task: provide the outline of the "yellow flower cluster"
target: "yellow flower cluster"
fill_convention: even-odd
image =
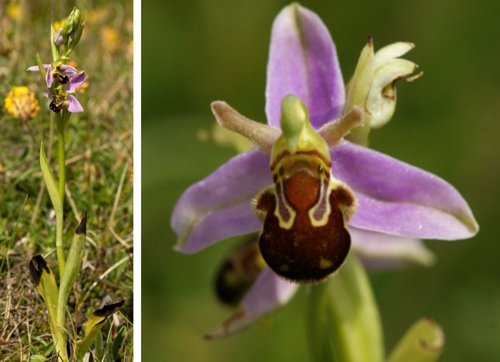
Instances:
[[[35,97],[35,93],[29,91],[28,87],[23,86],[19,87],[14,86],[5,99],[5,108],[7,112],[16,118],[20,119],[24,121],[35,117],[40,109],[38,101]]]

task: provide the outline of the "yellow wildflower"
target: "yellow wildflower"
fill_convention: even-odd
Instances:
[[[101,38],[104,45],[109,51],[113,53],[114,52],[118,50],[120,43],[120,36],[118,32],[114,29],[108,26],[104,26],[101,30]]]
[[[17,2],[10,2],[6,7],[6,13],[11,19],[15,20],[18,18],[19,14],[19,6]]]
[[[40,109],[38,101],[35,97],[35,93],[29,91],[28,87],[23,86],[19,87],[14,86],[5,99],[5,108],[7,112],[16,118],[20,119],[24,121],[35,117]]]

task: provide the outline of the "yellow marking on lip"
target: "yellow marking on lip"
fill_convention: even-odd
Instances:
[[[277,218],[279,222],[280,227],[287,230],[291,229],[294,223],[296,216],[296,211],[288,204],[286,197],[283,182],[279,181],[275,183],[280,184],[279,191],[277,187],[275,187],[274,191],[276,199],[276,205],[275,209],[274,214]],[[289,214],[288,220],[284,220],[280,210],[283,209]]]
[[[290,159],[290,158],[294,160],[294,162],[300,160],[310,161],[317,158],[317,162],[322,164],[325,169],[329,170],[331,167],[331,161],[328,154],[326,157],[316,150],[304,151],[299,151],[293,154],[292,154],[287,150],[285,150],[271,158],[271,162],[270,167],[271,172],[274,173],[277,167],[281,163],[286,159]]]
[[[319,267],[322,269],[327,269],[331,267],[332,267],[333,263],[332,261],[322,258],[321,258],[319,263]]]

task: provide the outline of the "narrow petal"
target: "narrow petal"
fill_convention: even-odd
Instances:
[[[176,248],[179,251],[190,254],[198,251],[214,243],[228,238],[233,236],[255,232],[261,229],[262,225],[255,216],[251,208],[251,197],[232,205],[225,205],[219,209],[207,212],[196,221],[192,228],[188,230],[189,233],[184,240],[179,239]]]
[[[358,228],[416,238],[451,240],[468,238],[474,235],[478,230],[477,224],[468,205],[457,190],[447,182],[432,174],[375,151],[346,141],[339,146],[331,150],[332,162],[332,174],[350,186],[358,199],[359,205],[356,213],[348,224]]]
[[[350,133],[353,128],[362,124],[365,115],[363,111],[358,106],[354,106],[352,110],[346,115],[334,121],[329,122],[325,124],[318,130],[318,134],[326,141],[327,145],[331,148],[335,147],[341,143],[343,139],[343,137]]]
[[[414,264],[426,266],[432,265],[435,260],[434,254],[426,248],[422,241],[417,239],[398,236],[381,233],[350,227],[352,246],[363,263],[366,267],[374,269],[382,269],[403,267]]]
[[[226,103],[221,101],[216,101],[211,104],[212,111],[214,114],[219,125],[229,130],[237,133],[245,137],[254,143],[258,145],[263,153],[270,154],[274,144],[281,134],[281,129],[253,121],[247,118],[239,113]]]
[[[61,34],[63,27],[62,27],[54,34],[53,43],[57,45],[61,45],[63,41],[63,38]]]
[[[251,201],[260,190],[273,182],[269,167],[269,156],[262,153],[256,149],[247,152],[234,157],[203,180],[189,187],[179,199],[174,209],[171,224],[178,237],[177,250],[187,253],[194,253],[213,243],[232,236],[260,230],[261,224],[251,211]]]
[[[53,100],[53,96],[50,91],[46,90],[48,91],[44,91],[43,94],[47,99]]]
[[[63,70],[64,73],[69,76],[74,76],[77,72],[76,68],[72,67],[73,66],[65,65],[64,64],[60,66],[60,69]]]
[[[378,62],[388,59],[393,58],[398,58],[402,56],[414,48],[416,46],[412,43],[408,42],[398,42],[386,46],[378,50],[375,55],[375,61]]]
[[[265,268],[259,275],[254,284],[243,299],[240,306],[235,313],[220,326],[210,333],[206,335],[206,339],[216,339],[223,338],[240,331],[244,329],[263,317],[275,311],[287,303],[296,292],[298,285],[282,279],[277,276],[270,268]]]
[[[27,71],[38,72],[39,70],[38,64],[37,66],[32,66],[27,69]],[[52,65],[50,64],[43,64],[43,66],[46,70],[47,69]]]
[[[73,96],[69,94],[68,95],[68,99],[69,103],[68,110],[69,112],[76,113],[83,112],[83,108],[77,99]]]
[[[281,11],[273,23],[270,52],[267,73],[266,104],[266,112],[269,124],[276,127],[280,127],[280,120],[281,102],[286,95],[293,94],[299,97],[306,105],[310,113],[310,121],[314,128],[319,128],[324,124],[340,116],[345,100],[344,84],[338,61],[334,44],[326,27],[315,13],[294,3]]]
[[[81,73],[74,75],[76,76],[71,77],[70,81],[66,85],[66,91],[70,92],[74,92],[76,88],[80,86],[84,83],[86,79],[86,75],[85,72],[81,72]]]
[[[46,79],[47,87],[50,88],[51,88],[53,83],[52,72],[52,68],[50,64],[49,67],[47,69],[46,75]],[[44,66],[45,68],[45,65]]]

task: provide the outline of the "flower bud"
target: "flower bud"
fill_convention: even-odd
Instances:
[[[80,17],[80,11],[76,8],[74,8],[68,17],[64,22],[63,29],[62,27],[62,32],[63,36],[67,36],[71,34],[79,23]]]
[[[351,134],[347,138],[351,141],[366,146],[368,145],[368,136],[371,128],[378,128],[386,124],[393,116],[396,105],[396,93],[395,82],[399,79],[405,79],[411,81],[420,77],[422,73],[412,77],[408,77],[418,66],[413,62],[399,58],[414,47],[413,43],[401,42],[392,44],[381,49],[374,54],[373,49],[373,42],[370,38],[368,43],[362,51],[354,74],[347,87],[347,98],[344,113],[348,113],[354,106],[359,106],[365,112],[363,125],[352,130]]]
[[[72,35],[72,40],[65,54],[67,57],[71,53],[79,42],[83,33],[84,25],[85,27],[85,22],[78,24]]]
[[[375,74],[372,86],[366,102],[367,107],[371,114],[371,128],[378,128],[383,126],[391,119],[396,107],[396,89],[395,84],[397,80],[404,79],[409,82],[418,78],[423,74],[422,72],[412,77],[407,77],[418,68],[418,65],[410,61],[398,58],[414,48],[414,44],[406,42],[399,42],[387,46],[379,50],[375,55]]]
[[[365,112],[362,125],[351,130],[351,134],[347,136],[347,139],[359,144],[366,145],[370,128],[370,112],[367,107],[366,101],[373,83],[375,71],[375,60],[373,42],[372,38],[370,36],[368,42],[361,52],[354,74],[347,86],[347,97],[344,109],[344,114],[349,113],[356,105]]]
[[[388,358],[388,362],[422,361],[429,362],[437,361],[444,348],[445,338],[442,328],[436,321],[431,318],[422,318],[412,325],[408,331],[404,335],[392,351]]]

